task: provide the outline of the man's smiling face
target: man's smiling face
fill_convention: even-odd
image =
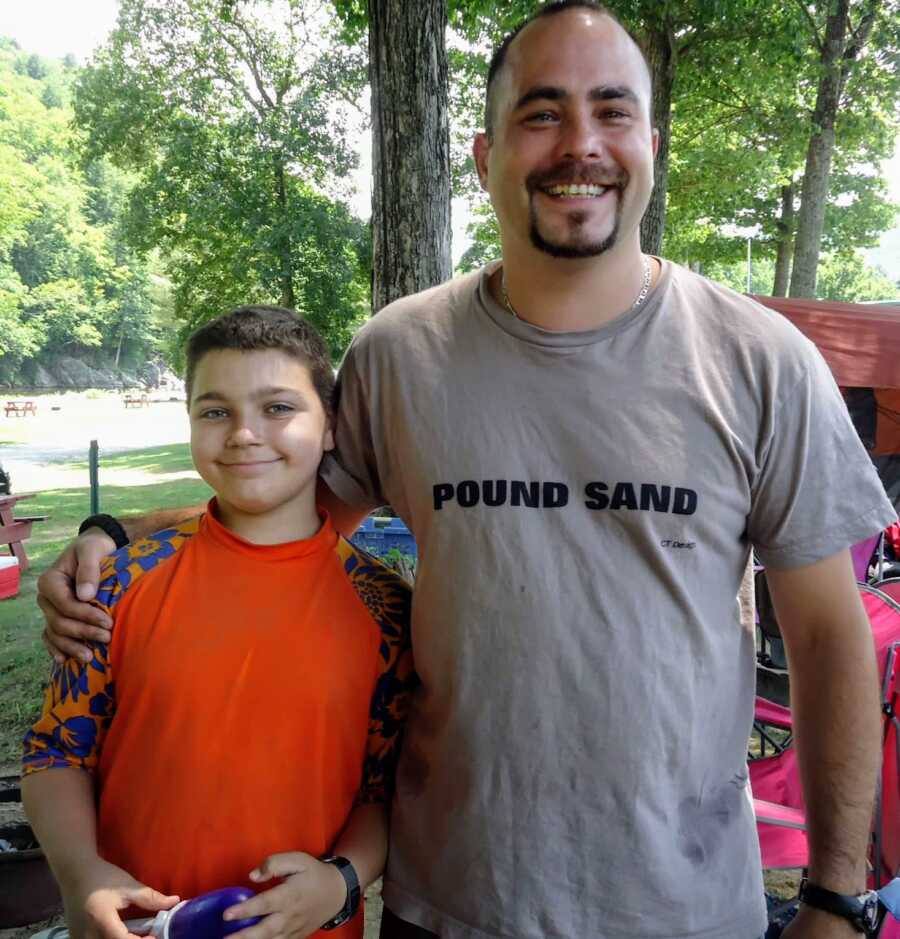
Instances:
[[[493,135],[476,138],[475,155],[482,183],[489,193],[502,230],[504,248],[527,239],[533,247],[557,257],[591,257],[605,252],[636,232],[652,191],[656,136],[650,125],[650,80],[642,55],[625,31],[609,17],[580,8],[534,20],[513,40],[492,91]]]

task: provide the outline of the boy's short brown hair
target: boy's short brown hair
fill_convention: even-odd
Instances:
[[[260,350],[276,350],[298,360],[310,370],[312,381],[330,423],[334,419],[334,375],[326,343],[312,325],[296,312],[283,307],[264,305],[250,305],[235,309],[214,319],[195,330],[186,341],[185,387],[188,407],[190,403],[195,370],[200,359],[209,352],[219,350],[255,351]]]

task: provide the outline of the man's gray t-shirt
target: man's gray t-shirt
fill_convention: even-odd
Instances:
[[[576,937],[595,939],[749,939],[765,931],[763,888],[745,758],[754,700],[754,637],[741,627],[736,597],[752,543],[767,566],[790,567],[821,560],[886,526],[895,515],[852,426],[829,370],[812,345],[781,316],[665,261],[661,277],[644,306],[595,331],[555,334],[516,319],[494,302],[486,286],[492,267],[390,305],[359,331],[341,369],[336,458],[322,466],[327,484],[347,503],[393,506],[417,537],[419,564],[413,604],[413,648],[422,683],[407,728],[398,774],[384,896],[392,912],[450,939]]]

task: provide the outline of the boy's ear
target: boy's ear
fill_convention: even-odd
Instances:
[[[323,443],[323,451],[326,452],[332,451],[335,447],[334,435],[331,420],[329,422],[325,432]]]

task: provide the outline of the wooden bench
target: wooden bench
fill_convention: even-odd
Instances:
[[[124,398],[124,405],[126,408],[133,407],[142,407],[149,406],[150,402],[149,398],[147,394],[126,394]]]
[[[5,416],[25,416],[29,415],[36,416],[37,410],[35,401],[28,400],[26,401],[7,401],[5,407]]]
[[[32,524],[46,520],[49,516],[39,516],[13,517],[13,509],[17,502],[26,500],[34,497],[35,493],[21,493],[9,495],[0,495],[0,544],[7,544],[12,554],[18,559],[20,572],[24,573],[28,568],[28,561],[23,542],[31,536]]]

